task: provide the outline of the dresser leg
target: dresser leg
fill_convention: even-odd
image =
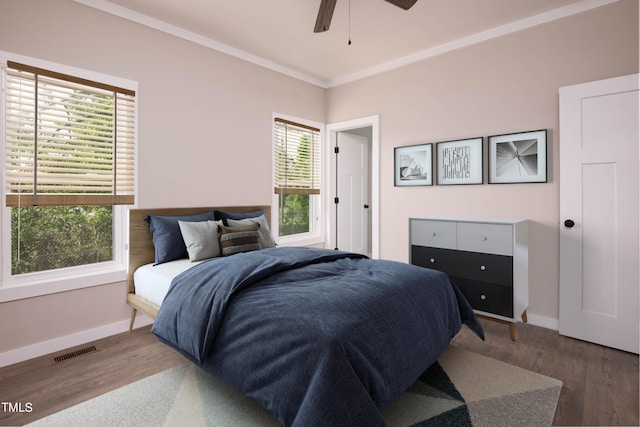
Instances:
[[[498,319],[484,315],[480,314],[476,314],[477,317],[480,318],[500,323],[504,324],[509,325],[510,333],[510,334],[512,341],[516,341],[517,337],[516,328],[516,322],[511,322],[506,320],[500,319]],[[526,317],[525,313],[522,315]]]
[[[517,322],[512,322],[514,323],[510,323],[509,328],[510,326],[510,333],[512,341],[516,341],[517,340],[516,323]],[[528,323],[526,310],[522,313],[521,317],[523,322]]]
[[[516,341],[517,337],[516,330],[516,323],[514,322],[515,323],[510,323],[509,328],[512,341]]]

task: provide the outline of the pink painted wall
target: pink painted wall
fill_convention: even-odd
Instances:
[[[408,218],[414,216],[437,215],[520,218],[530,219],[530,307],[528,312],[530,321],[550,327],[557,327],[559,282],[559,124],[558,89],[563,86],[638,72],[638,1],[624,0],[595,10],[484,42],[386,73],[328,90],[328,123],[380,113],[380,224],[380,253],[383,258],[408,261]],[[533,130],[548,129],[548,182],[535,184],[486,184],[482,185],[402,188],[394,187],[393,166],[394,147]],[[485,178],[487,169],[485,154]]]
[[[271,125],[273,111],[325,123],[325,90],[207,48],[68,0],[3,0],[0,4],[0,50],[128,79],[139,82],[139,152],[138,207],[259,205],[271,203]],[[124,281],[85,289],[8,302],[0,303],[0,366],[5,353],[9,359],[69,345],[76,341],[127,330],[130,311],[125,302],[126,289]],[[25,37],[38,33],[40,37]]]
[[[530,317],[551,325],[558,316],[558,90],[560,86],[638,72],[638,1],[624,0],[583,14],[482,43],[357,82],[325,90],[223,54],[67,0],[2,0],[0,7],[0,50],[139,81],[139,207],[206,205],[269,204],[271,200],[271,114],[275,112],[327,123],[380,114],[381,144],[381,256],[405,262],[408,258],[407,220],[410,216],[430,214],[519,217],[531,219]],[[466,187],[397,188],[393,186],[393,148],[397,146],[536,129],[549,128],[549,182],[545,184],[489,185]],[[0,362],[3,354],[28,354],[71,342],[126,330],[130,311],[125,303],[125,283],[120,282],[86,289],[4,303],[0,303]],[[15,37],[39,33],[43,37]]]

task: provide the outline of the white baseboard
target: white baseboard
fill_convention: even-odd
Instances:
[[[558,319],[540,315],[527,311],[527,319],[529,323],[533,325],[538,326],[557,331],[559,330],[559,323]]]
[[[123,320],[118,322],[106,325],[96,328],[57,338],[39,343],[0,353],[0,368],[38,357],[57,352],[120,333],[128,331],[129,325],[129,320]],[[549,329],[558,331],[558,319],[527,312],[528,323]],[[145,315],[139,314],[136,318],[134,326],[135,328],[149,325],[153,323],[152,319]]]
[[[114,335],[128,331],[129,327],[129,320],[123,320],[114,323],[60,337],[34,344],[0,353],[0,368],[31,359],[60,351]],[[146,315],[140,314],[136,318],[134,328],[149,325],[154,321]]]

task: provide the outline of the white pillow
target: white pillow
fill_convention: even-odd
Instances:
[[[254,223],[259,224],[259,242],[262,248],[269,248],[277,246],[270,231],[265,215],[261,215],[257,217],[252,217],[239,220],[231,219],[227,219],[228,226],[237,226],[250,225]]]
[[[191,262],[221,256],[221,251],[219,241],[219,235],[218,226],[222,225],[222,221],[215,221],[210,220],[206,221],[191,222],[183,221],[177,221],[186,247]]]

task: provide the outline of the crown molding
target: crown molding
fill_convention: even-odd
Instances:
[[[324,80],[274,62],[182,28],[148,16],[124,7],[116,5],[107,0],[73,0],[76,2],[154,29],[158,30],[246,61],[316,86],[326,89],[342,85],[383,73],[453,51],[503,36],[585,12],[614,3],[620,0],[584,0],[549,11],[500,26],[466,37],[442,44],[433,48],[428,49],[352,73],[328,80]]]
[[[503,25],[466,37],[442,44],[433,48],[428,49],[369,68],[328,81],[328,87],[334,87],[366,78],[440,55],[493,39],[541,25],[614,3],[620,0],[584,0],[579,2]]]
[[[135,11],[112,3],[106,0],[73,0],[76,2],[122,18],[157,30],[240,59],[311,84],[325,88],[327,87],[327,81],[301,72],[231,46],[210,38],[205,37],[199,34],[154,18]]]

